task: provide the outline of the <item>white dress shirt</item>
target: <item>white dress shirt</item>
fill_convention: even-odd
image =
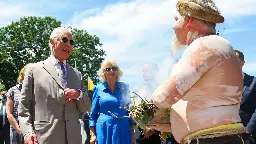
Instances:
[[[59,63],[60,61],[52,55],[51,54],[50,59],[51,59],[58,74],[59,77],[60,75],[60,74],[62,70],[61,69],[61,65]],[[66,60],[63,61],[65,70],[67,73],[66,63],[67,65]]]
[[[62,70],[61,69],[61,65],[58,63],[60,62],[57,58],[52,55],[51,54],[50,59],[51,59],[58,74],[58,76],[62,75],[60,74]],[[83,92],[79,89],[78,89],[80,92],[80,94],[78,98],[77,99],[77,100],[81,100],[83,96]],[[63,62],[65,70],[67,73],[67,68],[66,67],[67,63],[65,59]]]

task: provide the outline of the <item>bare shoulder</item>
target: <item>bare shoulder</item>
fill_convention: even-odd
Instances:
[[[200,39],[202,46],[208,49],[212,49],[218,52],[228,53],[232,53],[233,52],[233,48],[230,42],[224,38],[216,35],[212,35],[204,37],[203,37]]]
[[[224,39],[224,38],[217,35],[212,35],[203,37],[197,39],[191,43],[187,49],[187,53],[202,52],[204,52],[200,54],[207,54],[210,56],[218,56],[216,57],[222,56],[220,57],[224,56],[225,58],[229,58],[234,55],[234,51],[232,47],[232,46],[228,40]]]
[[[227,53],[231,51],[233,51],[232,45],[231,45],[229,41],[224,38],[217,35],[209,35],[211,36],[202,37],[200,40],[203,46],[205,46],[207,48],[212,49],[216,49],[218,51],[222,51]]]

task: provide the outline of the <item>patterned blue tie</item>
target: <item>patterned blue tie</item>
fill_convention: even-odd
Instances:
[[[63,62],[59,62],[59,63],[61,67],[60,75],[59,76],[63,87],[66,88],[67,88],[67,73],[65,68],[65,64]]]

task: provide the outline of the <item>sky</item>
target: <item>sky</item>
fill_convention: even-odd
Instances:
[[[6,26],[13,21],[17,21],[24,16],[41,16],[39,17],[49,16],[53,17],[61,21],[64,26],[70,26],[86,30],[93,35],[97,35],[103,44],[101,48],[105,50],[107,55],[106,59],[115,59],[125,74],[120,79],[126,82],[133,88],[142,83],[142,68],[145,63],[157,63],[160,70],[160,82],[168,77],[168,71],[173,65],[175,61],[182,53],[178,53],[173,56],[170,53],[172,37],[174,33],[172,26],[174,22],[173,16],[177,13],[175,7],[177,0],[53,0],[49,1],[43,0],[0,0],[0,27]],[[215,0],[216,4],[225,18],[225,23],[217,25],[217,29],[223,37],[230,41],[234,49],[238,49],[244,53],[246,62],[242,71],[252,75],[256,75],[256,56],[255,58],[256,49],[254,45],[256,18],[256,0]]]

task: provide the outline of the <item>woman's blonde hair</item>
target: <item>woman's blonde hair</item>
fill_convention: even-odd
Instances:
[[[28,65],[30,65],[30,63],[26,65],[20,70],[19,75],[17,79],[18,84],[19,83],[22,83],[24,79],[26,68],[27,70]]]
[[[108,64],[111,64],[113,66],[117,66],[118,67],[117,74],[117,81],[119,81],[121,76],[123,75],[123,73],[119,66],[117,65],[116,61],[112,60],[106,60],[102,62],[101,67],[99,70],[98,74],[100,81],[105,82],[106,80],[106,78],[104,74],[104,69],[107,67],[104,67]]]

